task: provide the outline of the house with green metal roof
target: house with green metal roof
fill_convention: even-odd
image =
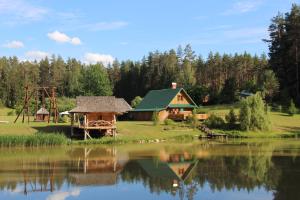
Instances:
[[[197,108],[196,104],[193,100],[183,88],[177,88],[173,84],[173,87],[169,89],[156,90],[152,90],[148,92],[141,102],[131,113],[132,118],[135,120],[147,121],[152,119],[153,112],[158,112],[158,116],[160,121],[162,121],[168,118],[175,120],[185,120],[188,116],[192,114],[193,109]]]

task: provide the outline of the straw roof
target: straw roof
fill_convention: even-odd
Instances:
[[[41,115],[49,115],[49,112],[46,110],[48,109],[46,109],[43,107],[39,109],[36,114]]]
[[[76,102],[77,106],[69,112],[72,113],[84,113],[101,112],[105,112],[122,113],[130,111],[132,109],[130,105],[122,98],[116,98],[113,96],[80,96],[76,98]]]

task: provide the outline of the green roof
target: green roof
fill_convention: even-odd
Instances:
[[[141,103],[133,110],[136,111],[158,111],[166,109],[169,105],[170,103],[177,94],[182,91],[187,95],[190,100],[191,100],[192,104],[184,104],[187,105],[195,107],[197,106],[187,93],[183,88],[177,88],[175,89],[171,89],[153,90],[149,91],[143,99]],[[174,104],[172,105],[176,105],[178,104]]]

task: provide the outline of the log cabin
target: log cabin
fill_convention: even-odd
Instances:
[[[36,112],[35,117],[35,121],[38,122],[47,122],[50,116],[50,114],[48,110],[45,108],[43,107],[41,108]]]
[[[124,114],[132,109],[124,99],[120,98],[116,98],[113,96],[80,96],[76,98],[76,107],[69,112],[71,116],[71,135],[73,135],[75,129],[80,129],[84,131],[84,139],[91,138],[89,131],[93,130],[106,135],[115,136],[116,132],[116,116]]]
[[[138,106],[131,112],[131,116],[134,120],[143,121],[148,121],[152,120],[153,113],[157,111],[158,115],[159,121],[163,121],[166,119],[171,119],[176,121],[180,121],[185,120],[192,115],[192,111],[197,108],[196,104],[193,100],[183,88],[177,88],[176,83],[172,83],[172,88],[168,89],[157,90],[153,90],[149,91]],[[201,120],[208,118],[206,114],[197,114],[197,119]]]

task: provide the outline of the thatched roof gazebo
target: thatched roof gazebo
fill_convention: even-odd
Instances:
[[[72,135],[73,133],[73,128],[83,129],[85,133],[85,140],[87,136],[90,137],[89,130],[95,130],[104,131],[106,135],[111,135],[115,136],[116,128],[116,115],[121,115],[131,110],[131,106],[122,98],[117,98],[113,96],[80,96],[76,98],[76,107],[69,112],[71,115],[71,119]]]
[[[49,117],[50,117],[50,113],[49,112],[46,108],[42,107],[36,112],[35,117],[35,121],[48,121]]]

